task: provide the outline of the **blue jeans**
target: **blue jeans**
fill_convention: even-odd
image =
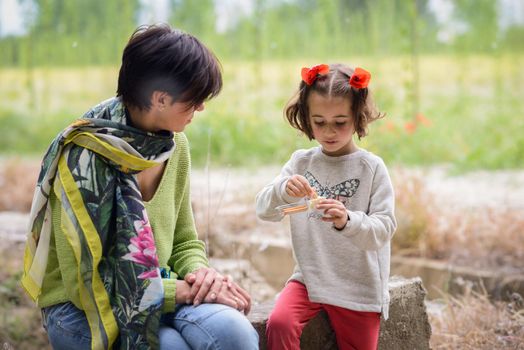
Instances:
[[[246,317],[238,311],[230,307],[219,304],[202,304],[197,307],[190,305],[177,305],[175,313],[163,314],[159,331],[160,349],[239,349],[243,350],[258,349],[258,335]],[[58,350],[66,349],[85,350],[91,349],[91,337],[88,323],[83,311],[77,308],[72,303],[68,302],[47,307],[42,310],[44,327],[48,333],[48,337],[53,349]]]

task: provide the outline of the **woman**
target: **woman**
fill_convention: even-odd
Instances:
[[[204,109],[204,102],[218,94],[222,86],[220,66],[212,52],[191,35],[172,29],[167,25],[140,26],[131,37],[124,50],[119,74],[117,96],[97,105],[59,134],[51,144],[43,160],[31,211],[30,227],[24,260],[23,286],[42,310],[43,320],[51,345],[56,349],[156,348],[167,349],[215,348],[228,349],[258,349],[258,335],[242,312],[249,313],[251,299],[246,291],[208,266],[204,245],[197,237],[190,203],[189,186],[190,161],[187,140],[182,132],[195,113]]]

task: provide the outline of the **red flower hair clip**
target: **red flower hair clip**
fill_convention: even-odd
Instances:
[[[302,80],[309,86],[313,84],[319,75],[325,75],[329,73],[329,66],[325,64],[321,64],[315,66],[311,68],[304,67],[301,71]]]
[[[368,85],[371,77],[370,73],[364,69],[357,67],[352,75],[349,80],[349,82],[350,86],[355,87],[353,88],[360,89],[367,88]]]

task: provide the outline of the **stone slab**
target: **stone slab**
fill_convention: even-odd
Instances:
[[[431,330],[424,302],[426,292],[419,278],[406,279],[401,277],[391,277],[389,285],[391,298],[389,319],[386,321],[382,319],[379,340],[379,350],[400,350],[419,349],[423,350],[430,349],[429,344]],[[337,349],[335,335],[329,324],[326,313],[321,312],[305,327],[301,339],[301,350],[316,350],[320,349],[327,350]],[[260,349],[265,350],[267,347],[265,333],[267,319],[274,305],[274,300],[254,306],[249,318],[259,335],[260,339]]]

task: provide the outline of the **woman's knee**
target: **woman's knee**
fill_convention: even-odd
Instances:
[[[214,324],[217,328],[217,333],[221,334],[219,342],[223,344],[220,348],[227,349],[258,349],[259,339],[258,334],[249,321],[242,313],[232,308],[229,308],[216,315],[219,317]]]
[[[237,310],[227,306],[219,304],[203,304],[197,307],[187,306],[179,310],[174,320],[174,327],[181,333],[184,338],[192,348],[197,348],[238,349],[258,349],[258,334],[245,316]]]
[[[183,338],[178,331],[173,328],[165,326],[161,326],[159,330],[159,338],[160,350],[171,350],[175,349],[180,350],[191,350],[191,348]]]

